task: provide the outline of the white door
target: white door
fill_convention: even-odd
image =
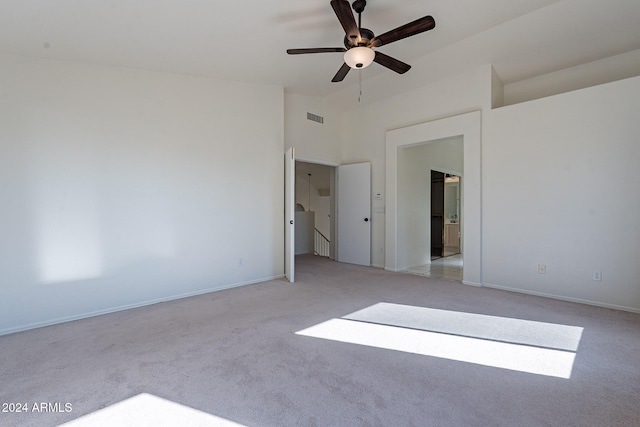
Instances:
[[[349,263],[370,266],[370,215],[371,203],[370,199],[371,189],[371,163],[362,163],[338,166],[338,230],[337,234],[338,238],[337,257],[339,262]]]
[[[294,283],[295,240],[295,226],[294,222],[295,212],[295,165],[294,150],[292,146],[285,153],[285,241],[285,276],[290,282]]]

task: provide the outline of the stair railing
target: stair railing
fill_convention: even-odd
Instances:
[[[328,257],[330,256],[330,242],[318,229],[314,229],[314,254],[319,256]]]

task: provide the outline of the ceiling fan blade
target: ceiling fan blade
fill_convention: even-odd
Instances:
[[[340,82],[345,78],[349,71],[350,71],[351,67],[345,63],[344,63],[333,78],[331,82]]]
[[[400,74],[406,73],[411,67],[411,66],[403,62],[382,53],[378,51],[375,52],[374,62],[386,67]]]
[[[332,0],[331,5],[346,34],[346,36],[352,43],[352,45],[357,46],[361,39],[359,28],[356,22],[349,2],[344,0]]]
[[[344,52],[347,50],[344,48],[335,47],[337,48],[309,48],[291,49],[287,49],[287,53],[292,55],[301,54],[323,53]]]
[[[371,42],[370,45],[374,47],[379,47],[383,45],[389,44],[402,39],[433,29],[435,26],[435,19],[431,16],[426,16],[409,23],[387,32],[374,38]]]

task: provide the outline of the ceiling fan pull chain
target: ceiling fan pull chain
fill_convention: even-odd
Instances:
[[[362,90],[362,70],[358,70],[359,82],[359,91],[358,102],[361,102]]]

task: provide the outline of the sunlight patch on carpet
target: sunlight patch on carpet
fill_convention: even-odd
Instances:
[[[582,327],[571,326],[511,318],[429,308],[381,302],[343,317],[343,319],[355,320],[386,325],[417,329],[428,331],[520,344],[571,351],[577,351],[583,330]]]
[[[578,327],[474,314],[392,304],[380,303],[341,318],[329,320],[296,333],[300,335],[441,358],[499,368],[567,379],[571,377],[572,369],[583,328]]]
[[[168,427],[179,426],[208,427],[245,427],[245,426],[217,416],[212,415],[147,393],[143,393],[130,398],[61,425],[65,427],[101,427],[124,426],[147,427]]]

